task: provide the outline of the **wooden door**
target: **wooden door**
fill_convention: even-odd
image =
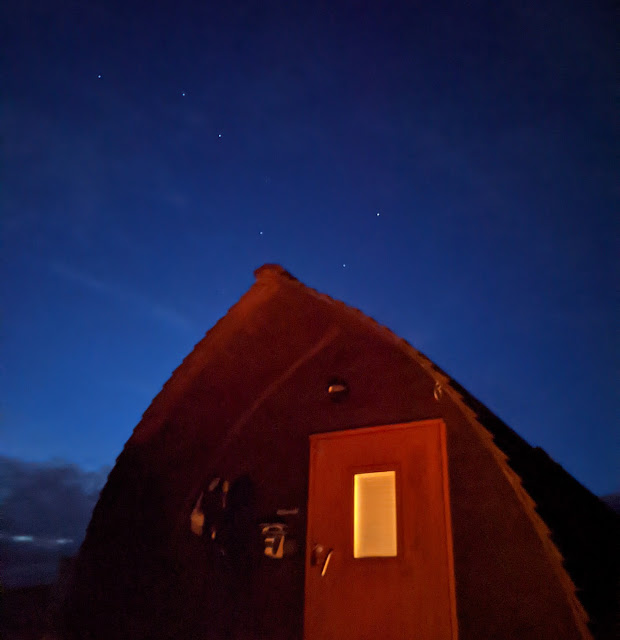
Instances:
[[[450,522],[445,425],[440,419],[427,421],[319,434],[310,437],[310,474],[306,560],[304,640],[455,640],[457,636],[452,545]]]

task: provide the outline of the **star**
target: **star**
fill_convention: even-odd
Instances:
[[[100,74],[97,75],[98,79],[101,79],[102,77],[102,75]]]
[[[344,263],[342,264],[343,268],[346,268],[346,263]]]
[[[184,92],[183,91],[181,95],[184,97],[186,96],[186,93]]]
[[[220,134],[222,133],[218,134],[218,138],[222,138],[222,134]]]
[[[378,213],[377,211],[376,216],[379,217],[380,215],[379,211]]]
[[[263,231],[261,231],[260,230],[259,235],[263,235]]]

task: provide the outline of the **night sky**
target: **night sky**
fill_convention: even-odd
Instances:
[[[0,454],[28,461],[66,460],[90,471],[113,463],[146,407],[194,344],[254,282],[253,270],[265,262],[280,263],[306,284],[363,310],[425,353],[532,444],[540,446],[589,489],[600,495],[620,489],[617,394],[618,312],[617,132],[614,122],[614,16],[610,5],[557,0],[474,2],[158,2],[9,0],[2,9],[4,61],[2,79],[3,356]]]

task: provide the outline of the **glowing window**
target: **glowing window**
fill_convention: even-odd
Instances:
[[[394,471],[354,474],[354,558],[373,557],[393,557],[397,555],[396,500],[396,475]]]

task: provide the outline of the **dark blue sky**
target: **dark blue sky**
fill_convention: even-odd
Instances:
[[[279,262],[305,283],[362,309],[422,350],[534,445],[539,445],[596,494],[618,491],[617,337],[618,234],[614,114],[614,17],[610,7],[569,1],[370,3],[217,2],[15,1],[4,7],[3,144],[3,396],[0,453],[33,461],[61,458],[92,469],[113,462],[147,406],[182,358],[253,282],[252,270],[266,262]]]

